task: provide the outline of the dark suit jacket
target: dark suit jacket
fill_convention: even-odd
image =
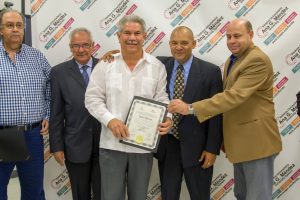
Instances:
[[[297,98],[297,113],[299,117],[300,115],[300,91],[299,91],[296,96]]]
[[[180,144],[181,148],[181,155],[184,168],[192,166],[199,165],[199,159],[203,150],[216,154],[219,154],[220,148],[222,141],[222,119],[221,115],[215,117],[204,123],[200,123],[196,117],[192,115],[187,115],[182,117],[179,123]],[[184,92],[183,101],[189,104],[200,100],[208,98],[222,91],[222,79],[219,67],[194,57],[193,60]],[[169,83],[174,65],[174,57],[157,57],[161,62],[165,64],[167,72],[167,77],[168,83],[166,88],[169,95]],[[161,139],[157,154],[156,155],[158,159],[163,159],[164,157],[167,138],[163,136]]]
[[[79,163],[87,162],[91,158],[92,148],[93,134],[97,135],[97,139],[99,142],[101,127],[100,123],[93,117],[89,113],[85,107],[84,103],[86,87],[84,80],[77,64],[74,59],[72,59],[53,67],[51,71],[51,110],[49,127],[50,149],[51,152],[64,151],[66,157],[70,162]],[[97,59],[93,58],[93,68],[98,61]]]

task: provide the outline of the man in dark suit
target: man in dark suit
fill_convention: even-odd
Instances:
[[[100,123],[93,117],[89,113],[85,107],[84,103],[85,93],[90,74],[98,60],[92,57],[92,54],[94,45],[90,31],[84,28],[77,28],[72,31],[70,35],[70,48],[74,58],[73,59],[62,63],[52,68],[51,75],[51,107],[49,135],[50,139],[50,150],[54,155],[57,162],[61,165],[65,164],[68,171],[72,189],[73,200],[84,200],[91,199],[91,189],[93,194],[93,199],[97,200],[101,198],[100,189],[99,143],[101,127]]]
[[[171,132],[161,138],[160,146],[156,155],[158,159],[161,183],[162,197],[163,200],[174,200],[179,199],[181,189],[182,177],[184,175],[191,200],[210,200],[210,188],[213,172],[213,167],[216,157],[219,153],[222,140],[222,119],[220,115],[215,117],[204,123],[199,123],[195,115],[188,115],[186,116],[179,116],[178,131],[178,136],[174,135],[176,123],[175,123]],[[199,59],[192,55],[192,51],[196,44],[192,31],[187,27],[181,26],[174,29],[170,38],[169,44],[173,57],[157,57],[166,65],[168,85],[167,83],[167,91],[171,100],[174,96],[174,87],[176,80],[176,72],[179,65],[183,65],[184,83],[184,91],[182,99],[185,103],[190,103],[211,97],[215,94],[222,91],[222,82],[221,71],[217,66]]]

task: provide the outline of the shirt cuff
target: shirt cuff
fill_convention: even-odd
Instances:
[[[103,116],[102,120],[103,118],[102,123],[107,127],[108,124],[112,119],[117,118],[109,112],[106,112]]]

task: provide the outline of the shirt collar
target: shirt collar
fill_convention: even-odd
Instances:
[[[0,43],[0,48],[3,49],[3,50],[7,55],[8,53],[5,48],[3,44],[3,40],[1,40]],[[23,52],[24,44],[21,44],[21,49],[20,47],[19,51],[16,52],[16,54],[19,54]]]
[[[81,67],[85,65],[89,67],[90,68],[92,68],[93,64],[92,56],[89,61],[85,64],[81,65],[83,64],[78,63],[75,59],[75,61],[78,65],[79,69],[83,68]]]
[[[149,62],[151,62],[151,59],[150,54],[146,53],[143,49],[143,54],[142,58],[139,58],[141,59],[137,62],[140,63],[144,61]],[[120,59],[124,60],[122,55],[121,52],[119,53],[113,54],[113,55],[116,59]]]
[[[191,55],[189,59],[183,64],[182,64],[184,69],[184,73],[185,72],[189,71],[189,69],[192,63],[193,59],[193,55]],[[180,65],[178,61],[176,60],[175,59],[174,65],[175,71],[179,65]]]

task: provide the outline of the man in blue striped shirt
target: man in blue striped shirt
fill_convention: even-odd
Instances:
[[[43,185],[44,167],[43,134],[48,134],[48,126],[50,98],[50,79],[49,81],[50,66],[47,60],[41,52],[22,43],[24,35],[24,17],[18,11],[12,10],[5,10],[0,13],[0,32],[2,39],[0,43],[0,129],[10,129],[20,127],[24,130],[24,135],[30,156],[30,160],[14,162],[0,162],[0,200],[7,200],[7,187],[11,173],[16,165],[17,168],[21,187],[21,199],[26,200],[45,200]]]

